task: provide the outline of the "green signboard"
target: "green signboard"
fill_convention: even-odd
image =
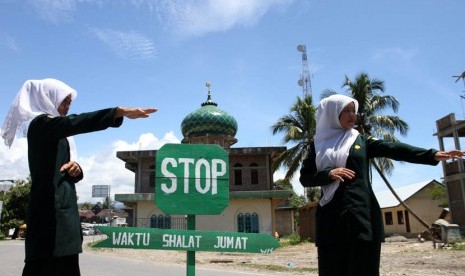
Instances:
[[[272,253],[275,249],[279,247],[279,242],[269,234],[253,233],[222,232],[189,230],[179,230],[150,228],[116,227],[112,227],[98,226],[97,228],[104,234],[108,235],[108,238],[97,243],[94,247],[126,248],[143,249],[171,250],[194,251],[238,252],[247,253]]]
[[[184,144],[166,144],[158,150],[156,157],[155,204],[166,214],[182,214],[201,215],[220,214],[229,204],[229,160],[227,152],[218,145]]]

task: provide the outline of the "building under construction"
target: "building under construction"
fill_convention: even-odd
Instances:
[[[444,183],[447,188],[448,200],[453,224],[459,224],[461,233],[465,233],[465,160],[463,158],[451,161],[442,161],[444,179]],[[436,121],[437,133],[433,134],[438,137],[440,150],[445,151],[445,142],[450,142],[451,138],[456,149],[461,149],[460,142],[460,138],[465,136],[465,120],[455,120],[455,114],[452,113]]]

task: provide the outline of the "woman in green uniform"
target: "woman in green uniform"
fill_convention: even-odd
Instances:
[[[123,121],[123,116],[134,119],[148,117],[150,113],[156,112],[155,108],[128,108],[120,107],[104,109],[98,111],[67,116],[70,105],[77,95],[76,91],[61,81],[53,79],[27,80],[13,102],[2,129],[1,135],[5,140],[6,145],[11,146],[17,130],[22,127],[27,132],[29,168],[32,183],[27,215],[27,228],[25,246],[25,266],[23,270],[23,275],[80,275],[78,254],[82,252],[82,233],[78,210],[75,184],[84,177],[81,168],[75,160],[76,155],[72,136],[84,133],[103,130],[109,127],[119,127]]]
[[[420,164],[437,165],[439,161],[463,156],[462,152],[457,150],[446,152],[439,151],[432,149],[424,149],[401,143],[384,141],[359,133],[354,127],[357,119],[358,101],[347,96],[336,94],[323,99],[317,107],[317,118],[316,132],[307,157],[302,164],[300,182],[305,187],[321,186],[322,192],[316,212],[316,245],[318,249],[318,261],[319,275],[334,275],[375,276],[379,274],[381,244],[384,240],[384,231],[380,207],[372,189],[369,173],[369,159],[377,157],[385,157],[397,160]]]

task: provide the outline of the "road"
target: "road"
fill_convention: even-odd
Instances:
[[[167,266],[154,265],[131,259],[104,256],[97,253],[84,251],[80,256],[81,276],[121,276],[134,275],[141,276],[168,275],[166,276],[187,275],[186,266],[166,265]],[[21,275],[24,263],[24,240],[5,240],[0,242],[0,254],[1,276],[16,276]],[[200,268],[196,267],[196,276],[215,276],[219,275],[226,276],[247,276],[245,275],[261,276],[268,275],[261,273],[262,274]]]

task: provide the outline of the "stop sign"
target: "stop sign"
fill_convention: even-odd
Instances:
[[[188,144],[166,144],[157,151],[156,159],[155,204],[166,214],[180,214],[197,215],[220,214],[229,204],[229,162],[228,153],[218,145]]]

